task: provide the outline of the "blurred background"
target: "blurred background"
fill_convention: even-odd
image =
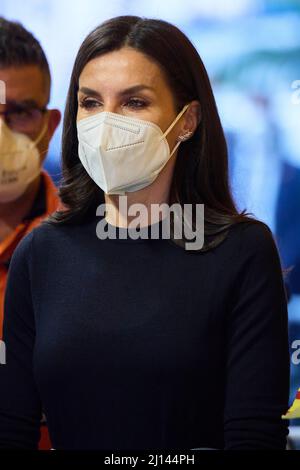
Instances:
[[[77,51],[84,37],[97,25],[107,18],[125,14],[164,19],[175,24],[186,33],[197,49],[208,71],[227,138],[230,158],[230,174],[233,193],[240,209],[246,209],[268,224],[274,233],[284,268],[291,268],[285,279],[289,295],[289,327],[291,354],[297,350],[292,348],[293,341],[300,340],[300,0],[110,0],[104,3],[97,0],[13,0],[0,0],[0,15],[12,20],[18,20],[37,37],[45,51],[50,64],[53,82],[50,106],[57,107],[63,111],[72,67]],[[60,175],[60,148],[61,126],[52,141],[45,167],[57,183]],[[294,400],[296,391],[300,386],[300,365],[292,364],[290,403]],[[292,427],[300,425],[299,419],[290,421]]]

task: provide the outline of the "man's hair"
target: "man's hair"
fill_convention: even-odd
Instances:
[[[20,66],[35,65],[39,67],[45,76],[47,88],[50,92],[50,82],[51,78],[49,66],[46,56],[38,40],[18,22],[10,21],[0,16],[0,68],[15,66]]]

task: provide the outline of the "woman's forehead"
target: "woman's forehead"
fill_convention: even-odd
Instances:
[[[83,69],[79,79],[80,86],[88,86],[86,82],[92,82],[99,85],[111,87],[113,85],[118,88],[133,86],[141,83],[154,89],[154,90],[165,85],[163,75],[161,69],[156,63],[140,52],[133,50],[123,50],[114,51],[95,58],[88,62]]]

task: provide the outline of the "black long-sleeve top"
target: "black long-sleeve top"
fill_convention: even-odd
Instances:
[[[226,239],[218,247],[202,253],[184,249],[165,239],[100,239],[95,235],[99,216],[81,225],[56,226],[44,224],[36,228],[19,243],[11,262],[5,299],[4,338],[6,346],[6,364],[0,366],[0,447],[19,448],[37,448],[41,413],[45,411],[53,447],[59,449],[165,449],[209,447],[220,449],[285,449],[288,422],[281,419],[288,407],[289,385],[289,356],[286,300],[278,251],[269,228],[265,224],[243,223],[231,228]]]

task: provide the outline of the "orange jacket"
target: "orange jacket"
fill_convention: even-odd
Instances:
[[[42,169],[41,173],[41,177],[44,178],[46,202],[46,209],[45,213],[31,220],[20,223],[9,236],[4,239],[0,244],[0,339],[2,336],[3,316],[4,310],[4,301],[7,276],[7,272],[8,270],[4,263],[9,261],[16,247],[22,238],[35,227],[40,224],[43,219],[56,210],[59,205],[59,199],[57,193],[57,189],[46,170]]]

